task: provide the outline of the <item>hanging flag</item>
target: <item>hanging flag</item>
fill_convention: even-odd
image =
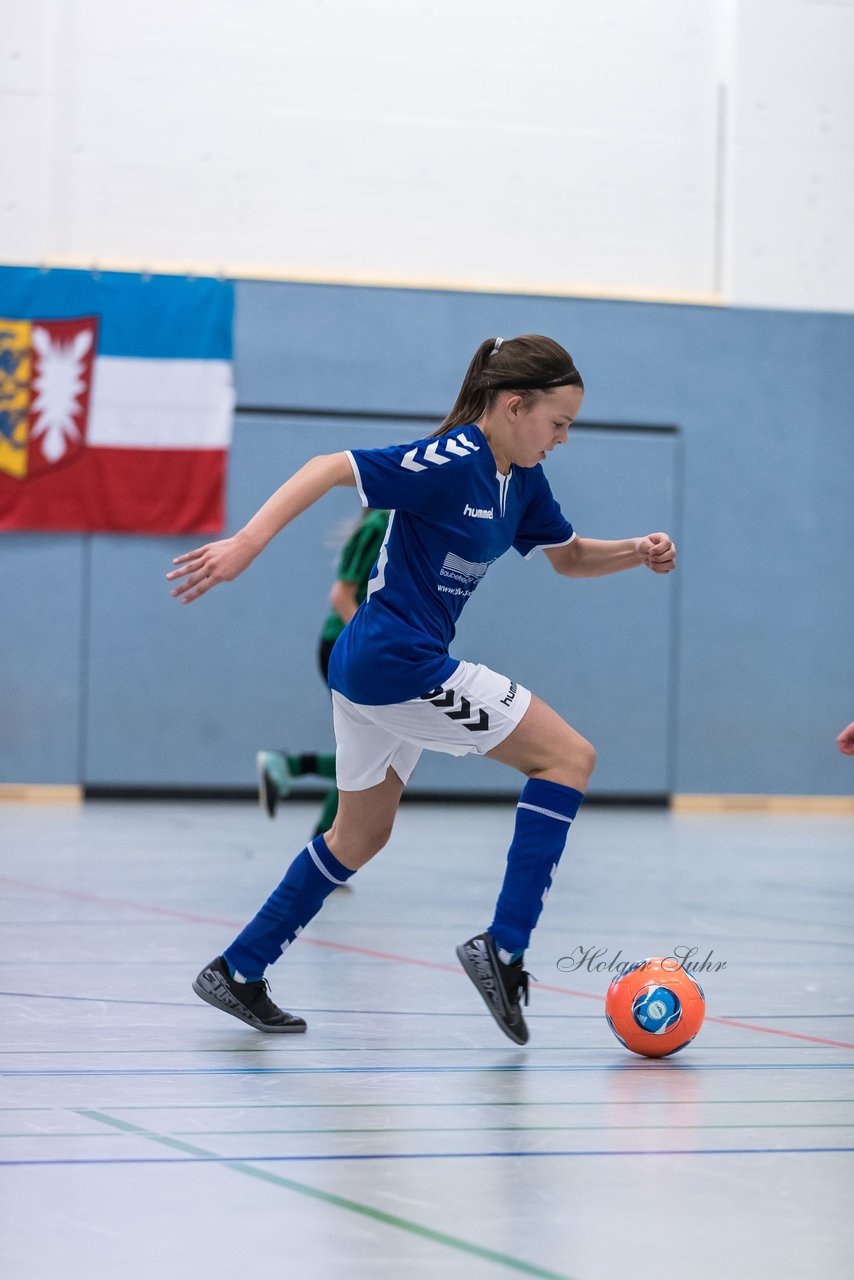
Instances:
[[[206,279],[7,267],[0,269],[0,530],[171,534],[220,532],[223,528],[226,467],[234,409],[232,366],[233,285]]]

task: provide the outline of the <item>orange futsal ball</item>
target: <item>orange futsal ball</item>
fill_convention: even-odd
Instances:
[[[702,988],[674,957],[646,959],[634,965],[611,982],[606,997],[606,1016],[612,1032],[625,1047],[635,1053],[650,1057],[661,1057],[674,1054],[690,1043],[700,1030],[705,1016],[705,1000]]]

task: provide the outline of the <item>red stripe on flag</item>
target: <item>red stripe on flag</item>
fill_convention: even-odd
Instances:
[[[225,450],[148,450],[90,447],[36,475],[21,480],[0,474],[0,530],[71,532],[115,532],[169,535],[223,531],[226,458]]]

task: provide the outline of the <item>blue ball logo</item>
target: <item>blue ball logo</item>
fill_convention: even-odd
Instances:
[[[638,992],[632,1004],[632,1015],[637,1025],[643,1030],[656,1035],[661,1035],[673,1029],[681,1021],[682,1011],[681,1004],[676,994],[669,988],[651,985]]]

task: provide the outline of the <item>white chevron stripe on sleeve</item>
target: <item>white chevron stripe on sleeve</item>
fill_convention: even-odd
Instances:
[[[402,468],[417,472],[427,469],[426,466],[415,461],[417,451],[414,447],[406,453],[400,463]]]
[[[445,456],[438,453],[439,445],[440,441],[436,441],[425,449],[424,456],[427,461],[439,465],[443,465],[451,460]]]

